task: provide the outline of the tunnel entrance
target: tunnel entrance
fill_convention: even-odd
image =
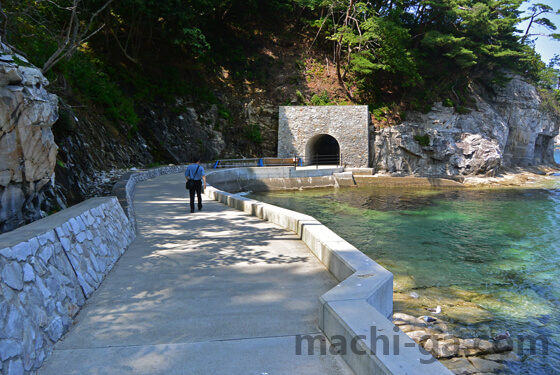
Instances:
[[[338,141],[332,136],[325,134],[320,134],[311,138],[307,143],[306,147],[305,164],[308,165],[337,165],[341,164],[340,155],[340,147]]]

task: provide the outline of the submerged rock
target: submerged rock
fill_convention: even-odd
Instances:
[[[513,349],[511,339],[492,341],[479,338],[462,339],[448,330],[448,323],[439,316],[434,321],[426,322],[426,315],[418,317],[408,314],[398,312],[393,314],[393,323],[419,345],[438,359],[454,373],[468,375],[473,374],[502,372],[507,369],[506,363],[520,360],[511,350]],[[474,303],[455,298],[448,298],[446,307],[444,307],[442,315],[446,314],[448,310],[459,305],[467,305],[471,307]],[[472,298],[476,297],[476,293],[458,291],[458,295]],[[397,294],[397,299],[416,300],[405,294]],[[423,308],[419,303],[415,308],[420,312]],[[419,299],[426,299],[426,295],[419,295]],[[467,314],[466,319],[471,320],[472,316]]]
[[[456,375],[468,375],[477,373],[478,371],[471,363],[468,359],[464,358],[453,358],[451,359],[439,361],[443,364]]]

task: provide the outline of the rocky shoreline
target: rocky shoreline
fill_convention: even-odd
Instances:
[[[419,345],[436,358],[456,375],[469,375],[503,373],[508,373],[507,363],[520,361],[519,357],[513,352],[512,338],[508,337],[488,340],[480,338],[471,338],[463,339],[449,332],[447,324],[444,320],[425,315],[418,317],[402,313],[393,313],[393,323]]]
[[[452,291],[429,290],[421,295],[415,292],[406,293],[394,292],[394,306],[393,323],[418,344],[453,372],[458,375],[503,374],[511,373],[507,365],[521,360],[514,351],[513,338],[498,332],[493,333],[492,337],[464,337],[469,335],[465,332],[459,332],[458,325],[468,325],[491,321],[494,317],[488,312],[472,302],[468,301],[469,291],[461,291],[457,289]],[[430,313],[426,309],[428,304],[435,301],[441,305],[441,314]],[[452,297],[441,297],[451,295],[456,294]],[[463,293],[465,298],[459,298]]]
[[[524,187],[545,188],[552,182],[556,180],[560,175],[560,165],[544,165],[542,166],[522,167],[508,168],[493,176],[470,176],[464,178],[463,183],[466,187]]]

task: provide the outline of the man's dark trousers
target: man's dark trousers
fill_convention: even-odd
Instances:
[[[194,188],[189,190],[190,196],[190,206],[191,212],[194,212],[195,206],[195,192],[196,192],[198,199],[198,209],[201,210],[202,208],[202,199],[201,195],[202,191],[202,180],[194,180]]]

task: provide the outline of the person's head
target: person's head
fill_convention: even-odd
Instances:
[[[192,158],[192,162],[195,163],[201,162],[200,161],[200,157],[196,156],[193,156]]]

